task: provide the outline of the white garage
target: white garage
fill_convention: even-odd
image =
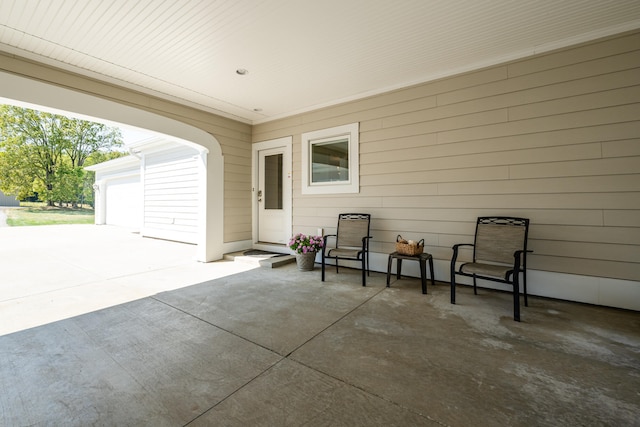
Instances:
[[[140,169],[141,161],[137,156],[127,156],[87,167],[87,170],[94,171],[96,175],[94,184],[95,200],[95,224],[106,224],[132,228],[139,232],[142,227],[142,211],[143,213],[141,178]]]
[[[110,207],[105,213],[105,224],[129,227],[139,230],[142,224],[141,219],[142,205],[140,175],[109,179],[105,183],[104,188],[106,200],[106,206]]]
[[[144,202],[143,226],[142,235],[197,244],[200,205],[199,194],[200,176],[199,167],[200,157],[194,148],[183,146],[178,146],[173,148],[145,155],[144,160],[143,183]]]
[[[203,173],[201,152],[193,147],[157,138],[153,138],[131,145],[131,155],[85,168],[96,172],[95,186],[95,223],[121,226],[133,228],[143,236],[159,238],[194,244],[198,243],[198,233],[201,221]]]

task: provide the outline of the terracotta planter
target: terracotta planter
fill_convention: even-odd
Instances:
[[[297,265],[299,270],[304,271],[313,271],[314,267],[316,252],[309,252],[305,254],[296,254],[296,259]]]

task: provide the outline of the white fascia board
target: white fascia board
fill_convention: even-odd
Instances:
[[[83,168],[86,170],[97,172],[105,172],[119,170],[127,168],[138,167],[140,163],[140,159],[133,155],[129,155],[93,165]]]

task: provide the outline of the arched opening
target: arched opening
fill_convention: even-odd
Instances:
[[[52,85],[0,71],[0,101],[23,106],[56,112],[111,125],[123,125],[142,129],[170,137],[179,143],[198,147],[201,157],[202,178],[200,195],[202,201],[200,209],[199,237],[197,242],[196,259],[203,262],[213,261],[223,257],[223,159],[220,144],[211,134],[187,124],[149,112],[124,105],[108,100],[62,87]]]

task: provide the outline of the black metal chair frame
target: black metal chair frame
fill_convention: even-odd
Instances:
[[[322,281],[325,281],[325,268],[327,259],[335,259],[336,272],[338,275],[338,260],[361,261],[362,277],[362,286],[366,286],[366,278],[369,274],[369,240],[373,237],[369,235],[370,233],[370,223],[371,215],[360,213],[339,213],[337,230],[336,234],[323,235],[322,266]],[[362,236],[349,236],[341,238],[341,222],[346,221],[367,221],[366,234]],[[335,247],[329,248],[327,245],[329,238],[335,238]],[[346,232],[343,228],[343,237]]]
[[[514,320],[520,321],[520,276],[521,272],[524,297],[524,305],[528,307],[526,274],[527,266],[527,253],[533,252],[527,249],[529,222],[527,218],[495,216],[491,217],[481,217],[477,219],[475,236],[473,244],[457,244],[453,246],[453,256],[451,260],[451,304],[455,304],[455,275],[473,277],[474,294],[477,295],[477,279],[481,279],[509,284],[513,287],[513,300]],[[479,229],[486,225],[512,227],[520,227],[522,231],[522,242],[516,246],[522,248],[513,251],[513,263],[507,265],[505,257],[495,257],[500,260],[488,259],[478,260],[478,252],[489,253],[498,251],[502,248],[483,248],[484,243],[482,238],[479,239]],[[456,271],[456,265],[459,248],[466,246],[473,246],[473,262],[463,263]],[[499,276],[478,273],[477,271],[488,271],[494,270]],[[467,271],[463,271],[466,267]]]

